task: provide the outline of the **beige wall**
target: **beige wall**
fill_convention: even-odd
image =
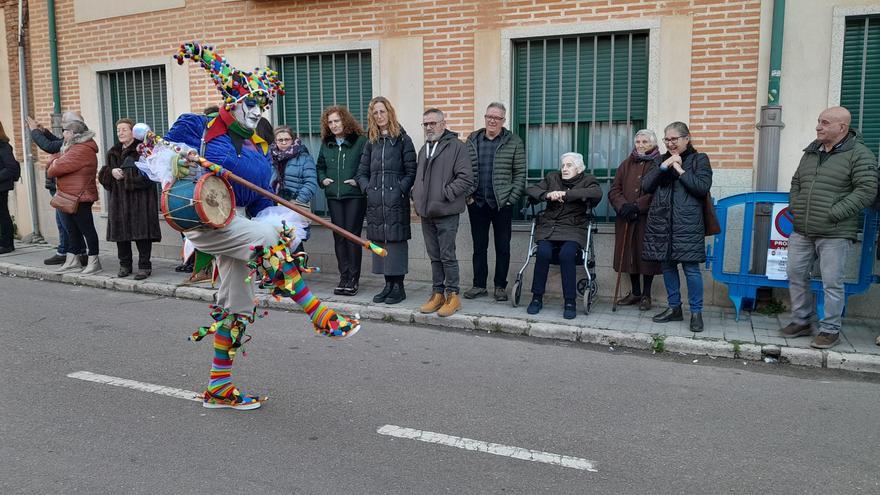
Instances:
[[[74,16],[77,23],[150,12],[168,9],[185,7],[185,0],[150,0],[150,2],[129,0],[123,1],[93,0],[74,0]]]
[[[842,38],[834,40],[834,8],[849,10],[854,15],[858,13],[880,12],[880,2],[873,0],[798,0],[787,4],[785,19],[780,102],[783,109],[782,119],[785,124],[781,137],[778,188],[785,191],[789,190],[791,177],[796,169],[804,147],[815,139],[815,126],[818,115],[824,108],[839,102],[839,68],[834,67],[832,61],[840,57],[839,53],[842,48]],[[762,101],[766,101],[766,86]]]

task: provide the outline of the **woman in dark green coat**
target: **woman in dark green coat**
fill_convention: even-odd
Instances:
[[[362,128],[345,106],[330,106],[324,110],[321,119],[322,144],[317,159],[318,184],[324,190],[332,223],[357,235],[361,235],[366,209],[366,198],[354,179],[366,139]],[[363,248],[334,233],[334,245],[340,277],[339,282],[333,294],[352,296],[358,294]]]

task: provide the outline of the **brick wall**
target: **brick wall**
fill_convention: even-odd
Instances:
[[[77,69],[81,65],[132,57],[171,56],[179,43],[193,39],[212,43],[221,49],[269,44],[293,44],[304,39],[313,42],[423,36],[425,107],[436,106],[446,111],[451,128],[464,132],[474,128],[474,30],[550,24],[573,24],[644,16],[693,15],[693,34],[690,124],[696,146],[712,155],[713,166],[727,168],[752,168],[756,114],[760,0],[701,0],[679,1],[612,0],[597,1],[549,0],[470,0],[390,2],[320,0],[219,2],[204,0],[189,0],[186,8],[76,24],[73,17],[73,0],[57,0],[56,9],[63,108],[79,108]],[[52,109],[45,2],[33,2],[31,10],[30,70],[36,114],[45,116]],[[201,69],[189,66],[192,109],[197,111],[217,101],[217,94]]]

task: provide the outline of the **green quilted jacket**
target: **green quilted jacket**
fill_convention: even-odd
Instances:
[[[526,179],[526,157],[524,144],[520,138],[505,128],[500,136],[500,143],[496,151],[494,159],[492,184],[496,200],[500,208],[507,204],[515,205],[525,191]],[[479,178],[477,150],[477,139],[486,132],[484,128],[470,134],[467,140],[467,144],[473,169],[473,179],[476,189]]]
[[[802,235],[812,237],[857,239],[859,212],[872,204],[877,192],[877,161],[873,154],[863,143],[859,133],[851,129],[845,142],[838,148],[831,151],[824,161],[820,163],[821,142],[815,141],[806,148],[791,182],[790,209],[794,219],[794,230]]]

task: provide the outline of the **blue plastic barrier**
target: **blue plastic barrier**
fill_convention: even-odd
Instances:
[[[754,310],[757,288],[762,287],[788,288],[788,280],[770,280],[766,275],[749,273],[750,268],[754,233],[755,205],[759,203],[789,203],[789,194],[785,192],[751,192],[730,196],[717,201],[715,205],[716,212],[721,228],[721,233],[716,235],[712,246],[707,246],[707,256],[706,267],[711,270],[714,279],[727,285],[729,296],[735,307],[737,321],[744,306],[750,310]],[[864,221],[857,282],[845,282],[845,303],[849,296],[866,292],[872,283],[880,283],[880,278],[873,273],[876,246],[875,241],[878,229],[878,216],[876,211],[868,207],[864,212]],[[728,211],[731,207],[744,205],[744,212],[739,266],[736,272],[724,272],[725,244],[728,222]],[[824,310],[824,297],[821,280],[814,279],[811,284],[811,289],[816,295],[818,316],[822,317]]]

